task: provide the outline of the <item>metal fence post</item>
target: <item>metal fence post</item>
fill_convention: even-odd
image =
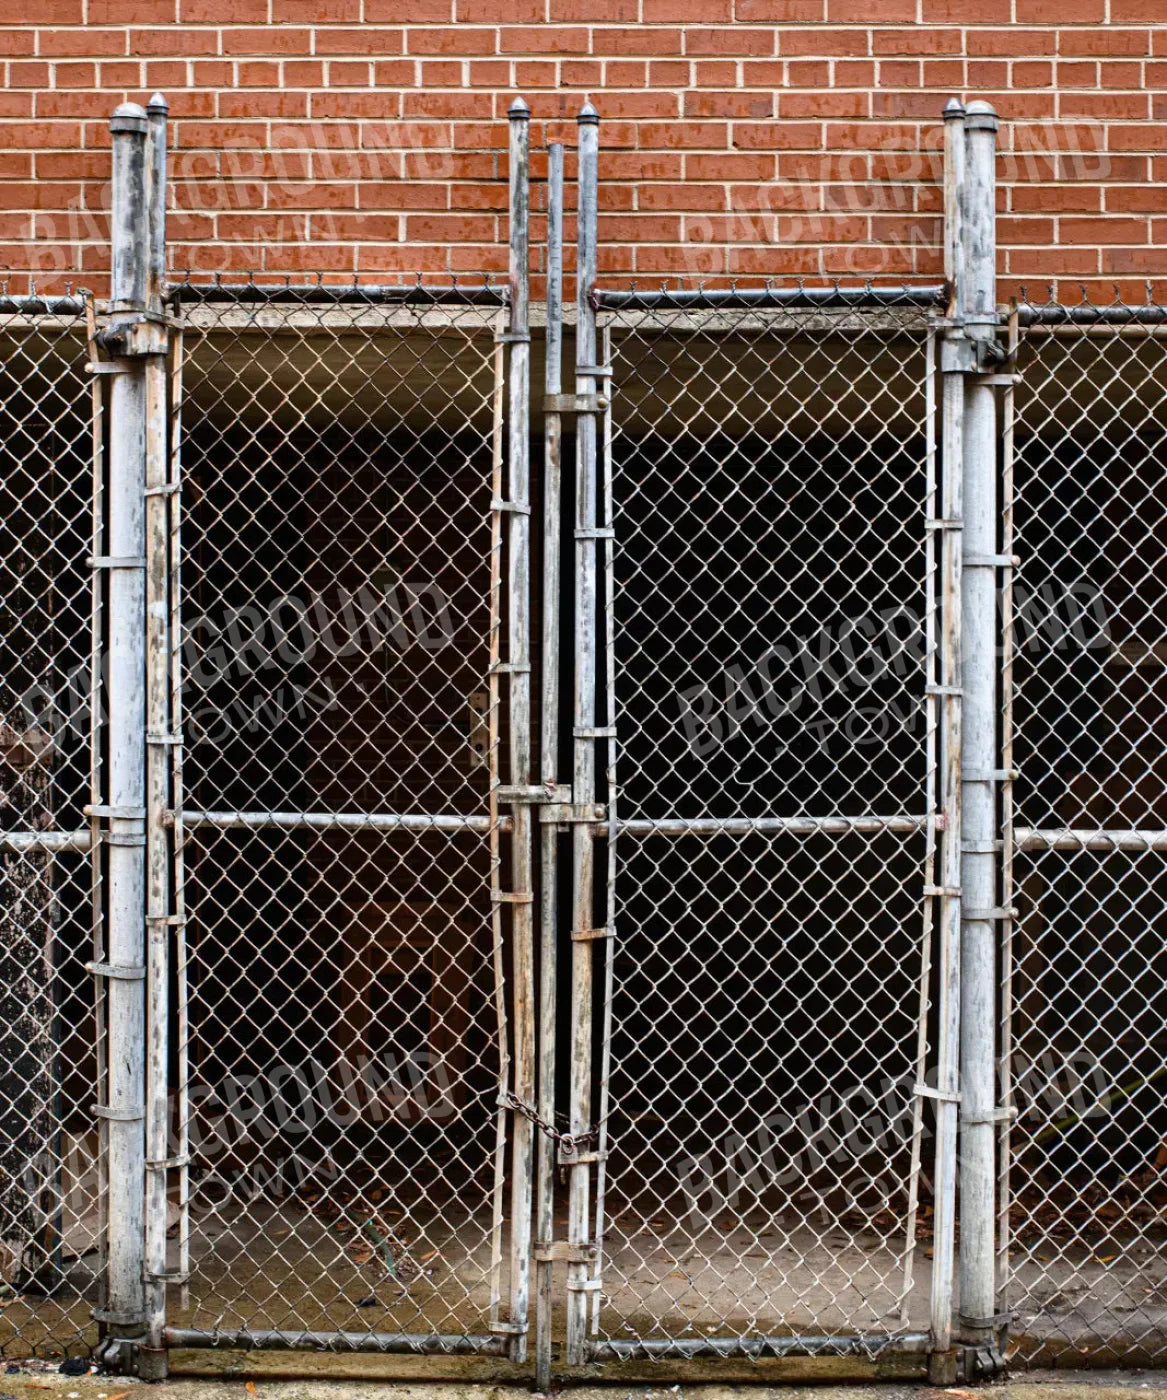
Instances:
[[[159,94],[148,104],[147,189],[149,239],[147,312],[158,321],[157,351],[145,358],[145,541],[146,866],[146,1154],[145,1259],[147,1338],[139,1357],[139,1374],[150,1379],[163,1379],[167,1369],[162,1333],[165,1323],[167,1264],[167,1185],[170,1166],[168,1097],[169,1051],[170,834],[166,825],[170,788],[171,745],[169,628],[170,536],[167,337],[161,323],[165,272],[166,132],[168,106]]]
[[[573,712],[573,804],[577,812],[595,802],[595,731],[597,650],[597,428],[595,411],[577,412],[575,514],[575,678]],[[591,1132],[593,1004],[593,955],[595,834],[589,825],[575,821],[572,832],[573,909],[572,920],[572,1030],[569,1119],[570,1131],[577,1144]],[[578,176],[576,396],[594,400],[596,393],[596,319],[592,296],[597,264],[597,202],[598,114],[589,101],[578,116]],[[592,1284],[588,1259],[591,1236],[589,1221],[590,1163],[576,1150],[570,1169],[568,1229],[566,1364],[581,1365],[586,1359],[588,1294]]]
[[[945,108],[944,206],[945,210],[945,271],[950,293],[948,324],[941,346],[942,392],[941,457],[942,483],[940,518],[933,523],[940,536],[941,637],[938,696],[941,716],[941,809],[944,817],[938,885],[940,904],[938,975],[939,1002],[937,1055],[934,1250],[931,1299],[932,1377],[936,1384],[955,1381],[952,1335],[960,1017],[960,913],[961,712],[960,675],[961,628],[960,587],[964,383],[958,293],[962,282],[961,204],[965,169],[964,107],[954,99]]]
[[[536,1091],[532,881],[532,807],[527,790],[531,779],[530,646],[529,377],[529,107],[520,97],[509,108],[509,153],[510,237],[509,241],[510,339],[508,431],[508,636],[510,780],[517,798],[512,805],[512,877],[513,1033],[514,1037],[513,1092],[523,1104],[533,1104]],[[512,1263],[510,1324],[515,1330],[511,1346],[512,1361],[526,1358],[530,1278],[533,1126],[523,1114],[513,1115],[511,1243]]]
[[[144,1321],[145,1004],[144,961],[145,674],[144,503],[146,434],[146,395],[142,361],[125,355],[127,340],[145,312],[149,261],[146,176],[147,113],[138,104],[126,103],[112,117],[111,316],[105,339],[114,354],[125,356],[111,361],[109,405],[108,556],[93,563],[108,570],[108,786],[105,805],[97,809],[106,822],[108,918],[107,964],[98,971],[110,979],[107,995],[108,1038],[107,1103],[96,1108],[108,1121],[108,1307],[102,1312],[115,1340],[139,1338]]]
[[[966,116],[967,176],[963,215],[964,273],[961,307],[964,332],[976,354],[976,371],[966,376],[964,415],[964,554],[962,564],[962,683],[964,692],[962,750],[961,1141],[960,1319],[966,1340],[981,1345],[991,1342],[1000,1323],[995,1318],[994,1192],[996,1123],[995,1088],[997,853],[998,704],[996,651],[998,542],[996,401],[994,383],[983,371],[994,359],[985,343],[995,341],[998,320],[995,297],[995,137],[998,119],[988,102],[968,103]]]
[[[559,592],[561,584],[560,521],[562,489],[561,414],[547,409],[544,416],[540,753],[540,780],[552,788],[558,781],[559,631]],[[554,1122],[555,1108],[557,939],[557,827],[545,821],[540,826],[540,945],[539,1114],[546,1123]],[[536,1388],[545,1394],[551,1385],[552,1245],[554,1226],[555,1142],[548,1134],[538,1135],[536,1223]],[[562,393],[563,279],[563,194],[564,148],[562,143],[550,143],[548,168],[545,368],[544,389],[548,397]]]

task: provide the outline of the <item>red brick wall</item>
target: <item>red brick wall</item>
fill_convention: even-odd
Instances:
[[[406,274],[498,270],[505,264],[505,109],[516,91],[532,105],[532,145],[574,137],[573,116],[586,95],[601,109],[601,266],[608,281],[774,276],[936,278],[940,110],[951,93],[987,96],[1001,111],[1000,267],[1004,288],[1090,281],[1141,297],[1146,278],[1167,280],[1167,0],[0,0],[9,21],[0,33],[6,83],[0,98],[0,259],[21,291],[29,271],[45,291],[71,278],[101,288],[108,189],[108,113],[118,101],[164,90],[173,108],[173,266],[197,270],[356,273],[370,281]]]

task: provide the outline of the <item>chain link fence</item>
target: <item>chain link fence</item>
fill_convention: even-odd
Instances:
[[[1015,1124],[1009,1137],[1011,1197],[1001,1241],[1016,1360],[1025,1363],[1160,1364],[1167,1353],[1167,1273],[1162,1266],[1167,1188],[1164,1101],[1164,856],[1167,852],[1167,783],[1163,718],[1167,689],[1167,491],[1163,475],[1167,377],[1166,319],[1160,307],[1024,305],[1014,315],[1017,381],[1006,439],[1019,567],[1007,633],[1015,696],[1012,891],[1016,911],[1005,1001]]]
[[[366,301],[358,289],[301,296],[183,286],[182,382],[182,895],[185,947],[176,1144],[189,1153],[189,1184],[171,1260],[184,1285],[171,1325],[195,1333],[297,1334],[490,1335],[504,1281],[499,1080],[507,1062],[508,970],[493,892],[502,841],[491,794],[498,768],[499,422],[499,293],[436,288]]]
[[[936,514],[928,291],[917,297],[824,311],[768,299],[633,297],[606,318],[614,371],[609,496],[614,533],[608,642],[616,735],[610,784],[615,941],[608,976],[604,1118],[608,1154],[598,1195],[603,1290],[595,1307],[600,1355],[624,1345],[664,1355],[820,1343],[869,1352],[927,1334],[931,1206],[921,1147],[933,1132],[915,1089],[929,1071],[936,795],[936,594],[931,520]]]
[[[99,1301],[101,1232],[100,1135],[92,1113],[102,1036],[87,962],[100,954],[101,932],[91,896],[101,868],[91,857],[87,807],[100,785],[100,755],[91,744],[91,715],[100,718],[101,590],[88,563],[101,549],[102,501],[94,491],[92,463],[102,444],[87,368],[93,305],[81,297],[20,298],[0,297],[0,600],[0,1156],[0,1352],[11,1360],[86,1352],[98,1333],[90,1312]]]

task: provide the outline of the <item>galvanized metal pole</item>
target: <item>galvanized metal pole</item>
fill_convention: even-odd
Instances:
[[[559,728],[559,593],[561,581],[560,522],[562,491],[561,414],[547,409],[544,416],[540,756],[540,780],[553,788],[557,783]],[[542,822],[540,832],[540,996],[538,1112],[545,1122],[553,1123],[555,1110],[557,934],[557,829],[554,823]],[[554,1225],[555,1142],[549,1135],[538,1135],[536,1222],[536,1314],[535,1337],[536,1389],[547,1393],[551,1383],[553,1239]],[[547,204],[546,328],[544,390],[548,397],[562,393],[563,285],[563,196],[564,146],[553,142],[549,149]]]
[[[575,674],[573,716],[573,802],[577,816],[595,801],[595,725],[597,658],[597,430],[595,410],[577,412],[575,533]],[[591,826],[575,821],[572,833],[573,904],[572,929],[572,1029],[569,1119],[570,1132],[577,1140],[591,1131],[593,1006],[594,834]],[[597,269],[597,210],[598,114],[589,101],[578,117],[578,179],[576,393],[585,402],[596,394],[596,318],[591,296]],[[593,1286],[589,1266],[589,1204],[591,1164],[577,1152],[569,1168],[566,1364],[581,1365],[586,1359],[589,1290]]]
[[[994,1222],[996,1111],[996,925],[998,852],[997,793],[998,757],[996,636],[997,626],[998,513],[996,391],[982,372],[966,376],[964,419],[964,551],[962,573],[962,672],[964,693],[962,751],[961,1122],[960,1315],[964,1336],[976,1345],[992,1342],[996,1332]],[[973,101],[966,113],[967,177],[963,211],[964,281],[962,312],[965,333],[977,352],[977,368],[983,370],[991,359],[983,353],[984,343],[996,339],[998,321],[995,292],[995,112],[987,102]]]
[[[960,607],[963,387],[959,301],[962,278],[961,199],[964,177],[964,107],[954,100],[945,108],[945,271],[950,290],[948,324],[942,341],[941,508],[933,527],[940,533],[940,642],[938,698],[940,705],[940,797],[943,820],[939,862],[938,1037],[937,1051],[934,1240],[931,1300],[932,1378],[937,1384],[955,1381],[955,1357],[952,1350],[957,1122],[959,1088],[960,940],[960,800],[961,724],[960,665],[961,622]]]
[[[146,859],[146,1016],[147,1022],[145,1263],[147,1339],[139,1354],[139,1374],[150,1380],[166,1376],[167,1360],[163,1339],[166,1315],[167,1240],[167,1187],[169,1166],[169,1047],[170,831],[167,824],[171,754],[169,619],[169,474],[167,338],[161,324],[165,270],[166,138],[167,104],[159,94],[148,104],[147,189],[149,240],[147,310],[159,325],[159,351],[145,359],[146,430],[145,445],[145,477]]]
[[[509,108],[509,151],[510,237],[509,241],[510,339],[508,430],[508,640],[510,781],[520,799],[513,802],[511,903],[513,976],[513,1092],[524,1104],[533,1104],[536,1091],[532,866],[532,807],[527,790],[531,784],[529,413],[529,108],[520,97]],[[516,1362],[526,1358],[532,1234],[532,1125],[524,1115],[512,1115],[513,1135],[511,1201],[511,1357]]]
[[[107,859],[108,1102],[97,1109],[108,1121],[108,1306],[103,1317],[116,1338],[139,1338],[144,1321],[144,1117],[145,1067],[144,900],[145,619],[144,594],[145,380],[140,359],[127,357],[114,361],[109,402],[108,556],[93,562],[108,569],[108,787],[105,806]],[[146,183],[147,113],[138,104],[118,106],[112,118],[111,315],[106,341],[117,350],[145,312],[149,258]]]

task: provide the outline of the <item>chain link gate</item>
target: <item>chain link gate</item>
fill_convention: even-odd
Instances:
[[[1001,361],[992,280],[992,114],[981,104],[946,112],[946,287],[597,292],[598,115],[580,114],[576,308],[563,310],[563,147],[549,148],[542,464],[530,489],[526,107],[510,111],[510,285],[163,285],[165,104],[114,115],[114,293],[101,319],[91,298],[0,299],[6,455],[3,713],[5,990],[22,1044],[0,1092],[2,1344],[14,1356],[77,1348],[159,1375],[170,1347],[270,1347],[479,1354],[529,1365],[544,1388],[558,1365],[835,1355],[933,1373],[996,1367],[1007,1321],[1022,1360],[1161,1355],[1157,910],[1162,835],[1153,754],[1162,607],[1156,588],[1162,369],[1160,308],[1017,306]],[[1003,523],[996,504],[996,397],[1003,399]]]
[[[182,1289],[166,1310],[166,1345],[300,1347],[524,1356],[531,1186],[528,1124],[515,1127],[501,1094],[531,1073],[530,832],[521,756],[530,672],[524,613],[527,576],[525,303],[511,290],[457,287],[376,288],[179,286],[173,302],[181,311],[182,591],[174,666],[185,739],[174,809],[179,970],[177,1115],[178,1235],[166,1272]],[[525,163],[512,162],[513,198],[525,207]]]
[[[1163,580],[1166,310],[1148,300],[1145,305],[1022,303],[1012,310],[1011,335],[1019,377],[1006,422],[1006,482],[1021,570],[1005,616],[1006,694],[1012,697],[1009,767],[1017,770],[1005,814],[1005,871],[1015,918],[1006,952],[1003,1057],[1015,1120],[1004,1141],[999,1240],[1002,1307],[1011,1310],[1015,1360],[1025,1364],[1161,1364],[1167,1344],[1162,1218],[1167,1199],[1163,1174],[1163,852],[1167,846],[1161,769],[1165,600]]]

